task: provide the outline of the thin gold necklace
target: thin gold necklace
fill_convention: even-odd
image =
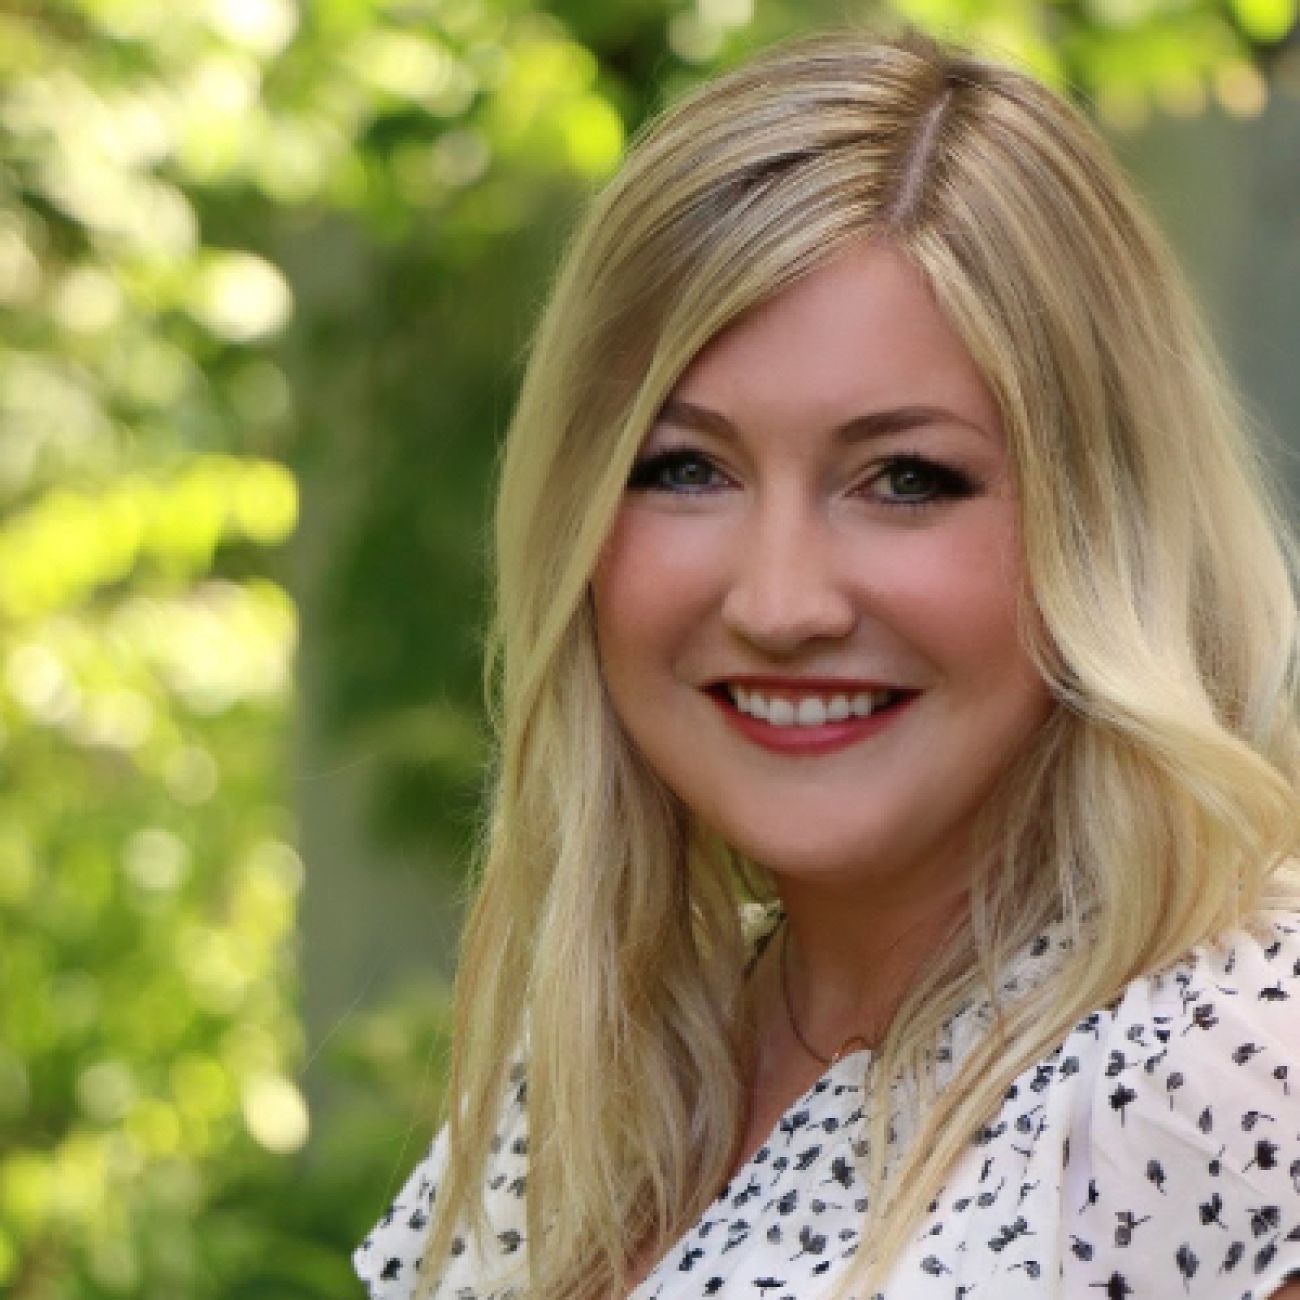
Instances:
[[[870,1043],[864,1035],[852,1034],[843,1041],[832,1057],[826,1057],[814,1048],[805,1037],[800,1029],[795,1016],[789,988],[788,963],[788,941],[789,929],[788,918],[783,918],[783,925],[779,958],[780,978],[783,1001],[789,1026],[800,1046],[812,1057],[824,1066],[831,1067],[852,1051],[860,1049],[870,1050]]]

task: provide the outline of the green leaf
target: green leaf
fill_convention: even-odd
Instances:
[[[1231,9],[1243,29],[1252,40],[1261,44],[1271,44],[1281,41],[1296,25],[1298,14],[1297,0],[1230,0]]]

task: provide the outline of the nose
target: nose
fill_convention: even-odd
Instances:
[[[788,502],[765,509],[755,508],[747,527],[738,537],[731,578],[721,606],[722,622],[730,631],[772,657],[787,657],[818,640],[831,640],[849,635],[855,625],[856,613],[846,574],[841,570],[827,523],[816,511]]]

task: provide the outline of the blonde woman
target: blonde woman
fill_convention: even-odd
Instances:
[[[497,521],[498,598],[490,670],[498,728],[496,782],[475,907],[463,943],[448,1125],[354,1261],[374,1300],[685,1300],[700,1297],[1244,1297],[1300,1296],[1300,748],[1294,548],[1165,247],[1083,118],[1020,72],[924,41],[835,32],[775,49],[697,91],[647,131],[578,231],[541,324],[505,452]]]

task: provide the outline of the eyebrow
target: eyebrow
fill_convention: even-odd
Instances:
[[[910,405],[876,411],[857,416],[835,427],[832,433],[837,442],[848,445],[933,424],[950,423],[966,427],[988,438],[990,433],[982,426],[966,419],[945,408],[925,405]],[[738,431],[728,418],[718,411],[679,399],[669,398],[660,409],[656,421],[734,441],[739,439]]]

